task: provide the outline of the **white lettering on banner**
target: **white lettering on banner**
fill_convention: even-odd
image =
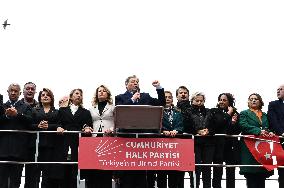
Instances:
[[[137,158],[142,159],[143,158],[147,158],[147,152],[126,152],[126,158]]]
[[[99,160],[100,164],[101,162],[103,166],[112,166],[119,167],[136,166],[136,163],[134,162],[129,162],[125,160],[124,161],[108,160],[109,161],[105,160]]]
[[[150,158],[157,158],[161,159],[166,158],[179,158],[179,153],[173,153],[169,152],[171,153],[156,152],[150,152]]]
[[[99,160],[100,163],[104,166],[124,167],[159,167],[157,166],[164,167],[179,167],[181,165],[180,162],[181,161],[145,161],[141,160],[136,162],[131,162],[124,160],[125,161],[107,160]]]
[[[172,152],[174,153],[170,152],[165,152],[167,153],[161,152],[148,152],[150,153],[146,152],[126,152],[125,155],[126,158],[133,159],[145,159],[149,158],[160,159],[167,159],[171,158],[175,159],[180,158],[180,154],[178,153]]]
[[[152,162],[143,161],[139,161],[138,166],[137,164],[138,167],[143,166],[154,166],[154,167],[158,165],[158,161]]]
[[[160,161],[160,166],[166,167],[164,166],[171,167],[178,166],[176,167],[180,166],[180,162],[178,161],[169,161],[171,162]]]
[[[130,142],[126,142],[126,147],[131,148],[143,148],[141,149],[147,148],[156,149],[161,148],[172,149],[176,149],[178,144],[179,143],[162,142],[164,141],[160,142],[149,142],[145,141],[141,142],[136,142],[132,141]]]

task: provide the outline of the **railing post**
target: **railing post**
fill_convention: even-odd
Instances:
[[[36,147],[35,158],[35,162],[38,162],[38,160],[39,148],[38,150],[39,142],[39,131],[37,131],[36,134],[37,138],[36,136]],[[32,134],[33,134],[33,133],[32,132]]]
[[[77,188],[80,188],[80,169],[78,168],[77,181]],[[80,131],[79,136],[79,141],[82,135],[80,134],[82,134]],[[78,148],[78,154],[79,152],[79,146]],[[78,164],[76,165],[78,166]]]
[[[196,182],[197,184],[196,179],[196,165],[195,167],[195,171],[193,171],[193,185],[194,183],[193,187],[196,188],[197,187]],[[194,135],[192,135],[193,144],[195,142],[194,139]],[[195,157],[195,151],[194,153],[194,159]]]

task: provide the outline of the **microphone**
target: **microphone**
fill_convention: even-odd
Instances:
[[[135,86],[135,89],[133,91],[133,95],[138,92],[139,93],[140,93],[140,89],[139,86]],[[136,103],[138,103],[140,98],[137,98],[136,101]]]
[[[137,93],[135,92],[140,92],[140,90],[139,86],[135,86],[135,89],[133,89],[133,94]]]

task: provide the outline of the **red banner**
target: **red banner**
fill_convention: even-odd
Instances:
[[[194,144],[193,140],[189,139],[165,138],[130,138],[108,137],[84,137],[80,138],[79,147],[79,158],[78,165],[80,169],[93,169],[116,170],[169,170],[192,171],[195,169],[194,151]]]
[[[250,138],[245,138],[244,140],[249,150],[256,160],[258,162],[263,165],[266,169],[270,171],[272,170],[278,166],[280,166],[284,165],[284,151],[280,143],[279,137],[275,136],[272,138],[263,137],[259,136],[254,136],[252,135],[248,137]],[[257,138],[259,139],[254,139]]]

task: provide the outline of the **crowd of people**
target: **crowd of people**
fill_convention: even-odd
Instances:
[[[232,93],[221,93],[217,98],[216,107],[210,109],[205,107],[206,95],[201,92],[195,92],[190,97],[188,87],[181,86],[176,89],[177,105],[173,103],[174,95],[169,91],[164,89],[157,79],[151,83],[156,89],[158,97],[153,99],[148,93],[140,92],[138,76],[133,75],[126,78],[125,82],[126,92],[116,96],[114,101],[110,90],[104,85],[98,86],[95,91],[90,109],[84,109],[83,104],[83,89],[73,89],[68,96],[63,97],[59,102],[59,109],[55,108],[54,94],[50,89],[44,88],[39,91],[37,100],[35,99],[36,89],[36,84],[32,82],[26,83],[23,87],[23,96],[21,100],[21,85],[13,83],[9,85],[7,89],[9,100],[3,103],[3,96],[0,95],[0,146],[0,161],[12,161],[25,162],[29,161],[50,162],[78,162],[78,151],[79,137],[77,133],[65,134],[66,131],[82,131],[82,136],[111,136],[114,129],[114,114],[116,105],[143,105],[164,106],[161,134],[165,137],[177,137],[185,133],[189,135],[195,135],[194,144],[195,160],[197,164],[223,164],[232,165],[236,164],[247,165],[254,165],[259,164],[254,158],[248,149],[243,140],[236,137],[230,137],[212,136],[216,134],[239,135],[259,135],[269,138],[275,135],[283,136],[284,132],[284,84],[277,89],[277,100],[270,102],[268,106],[268,113],[261,111],[264,105],[261,95],[254,93],[248,96],[248,109],[239,113],[235,107],[235,99]],[[155,188],[155,182],[158,188],[184,188],[184,171],[133,171],[119,171],[93,170],[81,170],[80,178],[85,180],[87,188],[111,188],[113,179],[120,188]],[[25,164],[25,188],[37,188],[41,182],[41,188],[77,188],[78,165],[74,164]],[[195,176],[190,171],[190,187],[200,186],[200,178],[202,175],[203,188],[221,188],[221,182],[223,174],[223,167],[212,167],[206,166],[196,166]],[[24,165],[17,163],[0,163],[0,188],[20,188],[21,178]],[[268,171],[263,167],[253,167],[241,166],[240,173],[246,177],[248,188],[265,188],[265,179],[272,175],[274,171]],[[228,167],[226,171],[226,187],[235,188],[235,167]],[[38,151],[36,147],[36,134],[24,132],[16,132],[16,130],[22,131],[26,130],[39,131],[48,130],[57,132],[45,134],[39,132]],[[279,187],[284,187],[284,169],[278,168]],[[126,134],[134,130],[119,130]],[[3,132],[3,130],[15,130],[15,132]],[[145,130],[135,130],[135,132],[142,132]],[[102,134],[92,134],[94,132]]]

